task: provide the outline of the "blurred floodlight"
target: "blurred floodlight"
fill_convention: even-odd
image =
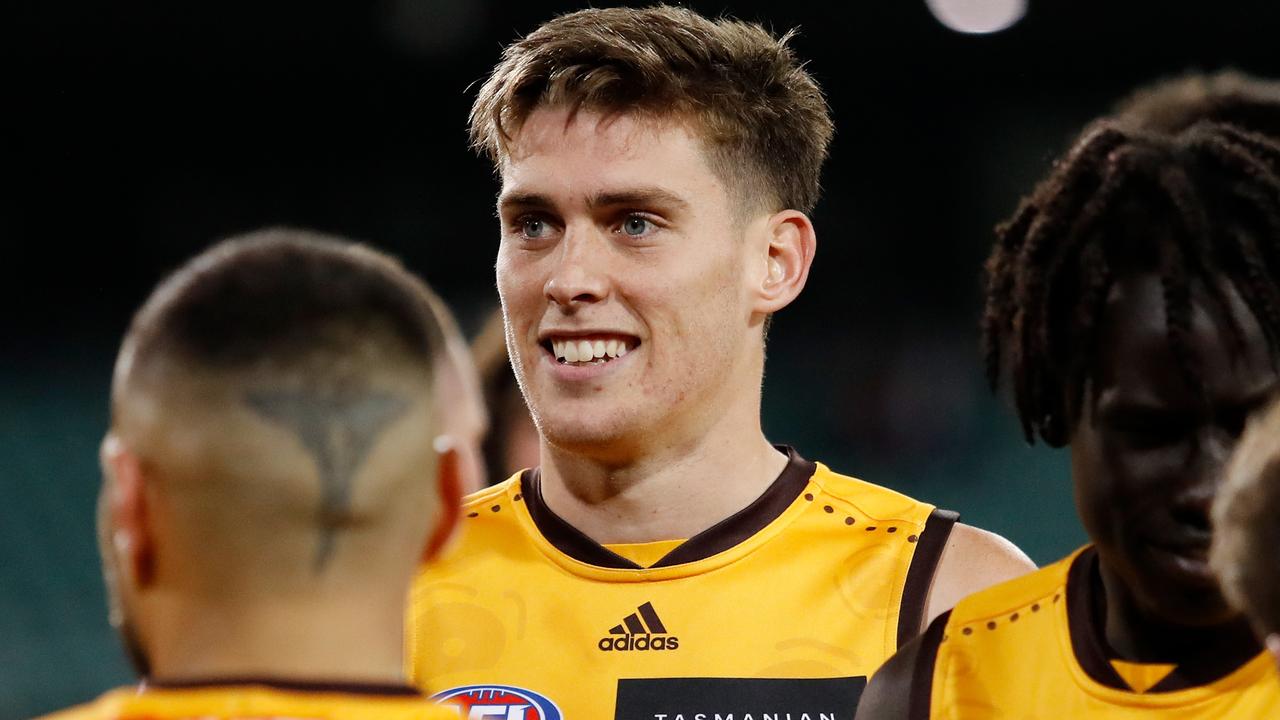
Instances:
[[[938,21],[950,29],[961,33],[978,34],[994,33],[1010,27],[1023,17],[1027,8],[1027,0],[925,0],[926,5]]]

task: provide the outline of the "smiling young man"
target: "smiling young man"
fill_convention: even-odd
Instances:
[[[1077,508],[1092,543],[1050,567],[967,597],[885,665],[870,684],[859,720],[953,718],[1270,718],[1280,706],[1280,684],[1245,619],[1227,604],[1206,559],[1212,533],[1208,515],[1225,463],[1250,414],[1275,393],[1280,309],[1280,147],[1230,126],[1203,123],[1174,135],[1142,132],[1125,123],[1102,122],[1090,128],[1003,227],[990,260],[984,328],[990,381],[1007,368],[1025,434],[1056,447],[1069,445]]]
[[[731,715],[851,718],[867,675],[928,620],[969,592],[1031,569],[1031,563],[1005,540],[953,522],[955,515],[829,470],[765,439],[760,418],[765,327],[803,289],[817,244],[809,217],[832,128],[822,93],[782,39],[750,23],[707,19],[682,8],[587,10],[560,17],[511,46],[480,92],[471,117],[474,143],[494,160],[502,182],[498,208],[502,229],[496,270],[512,364],[540,434],[540,465],[470,499],[460,546],[443,566],[426,570],[415,587],[411,612],[413,675],[421,685],[476,717],[534,705],[544,718],[665,718]]]
[[[449,720],[456,712],[437,706],[405,682],[403,663],[403,600],[420,562],[434,557],[458,521],[460,486],[468,482],[444,420],[467,397],[442,397],[446,353],[443,311],[422,283],[391,259],[371,249],[302,231],[271,230],[222,242],[194,259],[161,284],[134,318],[117,359],[112,388],[111,428],[102,446],[103,478],[98,528],[113,620],[142,681],[55,716],[61,720],[308,718],[312,720]]]

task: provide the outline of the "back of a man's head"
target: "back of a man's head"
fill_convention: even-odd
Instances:
[[[225,241],[196,257],[163,282],[134,318],[120,352],[112,387],[112,429],[104,445],[104,534],[119,552],[121,529],[133,534],[122,546],[134,549],[126,592],[133,603],[150,588],[163,587],[166,597],[198,598],[205,605],[306,602],[339,590],[403,593],[442,510],[436,485],[436,358],[444,352],[440,326],[425,286],[389,257],[368,248],[297,230],[270,230]],[[150,548],[139,556],[135,546],[145,541]]]
[[[1267,639],[1267,643],[1280,661],[1280,402],[1276,402],[1266,411],[1255,415],[1234,451],[1213,508],[1213,542],[1211,550],[1211,563],[1220,580],[1223,591],[1231,604],[1246,614],[1260,637]]]
[[[1225,70],[1210,74],[1194,72],[1163,79],[1135,91],[1116,105],[1115,119],[1150,132],[1176,134],[1202,121],[1226,123],[1274,138],[1280,138],[1280,82],[1252,76],[1233,70]]]
[[[645,8],[592,8],[557,17],[506,48],[503,58],[480,89],[470,115],[472,144],[501,166],[511,140],[535,109],[563,107],[609,115],[625,113],[686,123],[705,145],[710,163],[722,180],[751,206],[811,212],[819,194],[819,173],[834,129],[821,90],[788,45],[791,33],[778,38],[757,24],[722,18],[713,20],[682,7],[660,6]]]

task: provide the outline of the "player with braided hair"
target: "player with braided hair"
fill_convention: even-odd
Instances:
[[[1225,461],[1249,417],[1277,388],[1276,359],[1280,322],[1280,145],[1230,125],[1201,123],[1176,132],[1147,131],[1131,123],[1105,120],[1091,126],[998,232],[990,260],[983,334],[988,379],[997,387],[1007,374],[1026,439],[1070,448],[1078,512],[1093,543],[1041,571],[971,595],[887,663],[870,685],[858,718],[1146,717],[1154,711],[1181,718],[1261,717],[1280,706],[1280,684],[1246,621],[1226,603],[1206,559],[1211,537],[1209,511]]]

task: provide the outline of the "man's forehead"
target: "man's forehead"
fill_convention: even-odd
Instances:
[[[621,111],[605,112],[584,108],[553,106],[535,109],[512,135],[508,143],[504,166],[526,160],[531,156],[566,148],[587,149],[598,154],[615,156],[620,159],[645,151],[650,143],[657,141],[665,144],[671,141],[697,143],[691,124],[680,116]]]
[[[723,183],[707,161],[702,144],[679,122],[626,114],[607,116],[585,110],[574,114],[564,110],[537,110],[513,138],[511,151],[500,167],[502,184],[498,205],[544,205],[584,201],[590,205],[606,205],[623,198],[688,205],[696,198],[725,194]]]
[[[1142,346],[1154,349],[1166,347],[1169,325],[1165,280],[1156,271],[1120,277],[1110,288],[1103,316],[1104,336],[1114,346]],[[1207,345],[1226,345],[1225,337],[1234,325],[1245,331],[1246,341],[1253,335],[1262,340],[1262,332],[1252,312],[1233,283],[1221,278],[1216,279],[1212,293],[1202,279],[1194,278],[1187,283],[1187,314],[1184,325],[1189,339],[1196,339]]]
[[[1099,353],[1100,383],[1140,394],[1159,394],[1159,388],[1186,389],[1180,362],[1171,343],[1162,279],[1155,272],[1117,280],[1109,295],[1104,320],[1104,329],[1097,345]],[[1220,283],[1224,308],[1207,291],[1201,282],[1191,284],[1184,340],[1208,392],[1219,390],[1226,395],[1251,394],[1260,386],[1268,386],[1274,382],[1274,373],[1269,370],[1269,347],[1260,325],[1230,282]]]

